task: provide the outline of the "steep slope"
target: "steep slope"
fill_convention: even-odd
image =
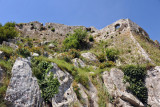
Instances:
[[[98,31],[96,28],[92,27],[87,28],[83,26],[69,26],[61,24],[46,23],[44,27],[42,23],[36,22],[24,23],[16,24],[15,28],[19,32],[19,36],[13,39],[8,39],[8,41],[4,41],[0,47],[0,77],[0,100],[0,106],[11,106],[15,107],[19,106],[32,107],[30,106],[41,107],[83,107],[142,107],[149,106],[156,107],[160,106],[160,98],[158,94],[160,92],[159,81],[160,70],[158,65],[160,61],[159,56],[160,51],[158,42],[154,42],[150,39],[148,34],[139,26],[135,23],[128,19],[121,19],[108,26]],[[64,46],[71,42],[69,49]],[[77,42],[80,47],[76,48],[74,46]],[[63,42],[66,40],[66,44]]]

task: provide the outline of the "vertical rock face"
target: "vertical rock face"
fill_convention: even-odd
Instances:
[[[147,73],[146,84],[146,86],[148,90],[148,104],[152,106],[150,107],[160,107],[160,66],[155,67],[153,70],[149,70]]]
[[[41,99],[40,90],[38,85],[37,80],[36,78],[32,76],[32,71],[30,65],[30,61],[28,59],[18,58],[15,63],[12,69],[12,76],[10,82],[10,83],[7,90],[5,99],[8,101],[10,101],[16,107],[39,107],[41,103]]]
[[[58,95],[57,93],[53,99],[52,97],[52,106],[55,107],[67,107],[71,105],[72,103],[77,102],[78,102],[77,97],[73,90],[72,84],[73,80],[71,75],[67,72],[63,71],[60,69],[59,68],[57,65],[58,64],[52,63],[53,67],[54,68],[50,71],[53,72],[55,77],[57,77],[60,83],[59,91]]]

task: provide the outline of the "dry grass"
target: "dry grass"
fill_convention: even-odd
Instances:
[[[156,65],[160,65],[160,53],[159,55],[160,51],[159,47],[156,46],[152,40],[140,35],[138,35],[134,33],[136,39],[140,44],[145,51],[147,52],[151,59]]]

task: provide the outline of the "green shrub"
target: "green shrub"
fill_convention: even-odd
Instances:
[[[90,34],[89,39],[89,41],[92,42],[94,41],[93,35],[92,37]]]
[[[53,98],[55,94],[59,93],[58,92],[58,89],[60,85],[59,81],[58,80],[58,79],[53,77],[53,73],[51,73],[50,76],[49,76],[45,78],[47,79],[41,80],[38,82],[41,90],[42,92],[42,94],[41,95],[46,102],[49,102],[49,99]]]
[[[6,28],[14,28],[16,24],[15,22],[8,22],[3,26]]]
[[[147,74],[146,67],[135,66],[133,65],[129,65],[123,68],[124,76],[124,82],[127,82],[131,85],[126,88],[133,93],[138,99],[144,103],[147,103],[148,95],[147,89],[145,85],[145,81],[146,75]]]
[[[42,77],[43,74],[38,67],[34,67],[32,70],[33,75],[38,79],[40,79],[41,80],[43,76]]]
[[[4,25],[5,26],[0,27],[0,43],[4,42],[2,41],[7,41],[8,39],[12,39],[18,35],[18,33],[15,29],[15,23],[13,23],[9,22]]]
[[[63,41],[63,45],[65,49],[69,49],[74,48],[75,49],[79,49],[83,48],[84,45],[83,44],[85,43],[85,39],[87,35],[87,31],[82,29],[83,28],[78,28],[80,29],[75,29],[73,34],[71,34]]]
[[[81,46],[78,40],[72,36],[70,36],[64,40],[63,44],[65,48],[65,49],[69,49],[74,48],[75,49],[79,49]]]
[[[48,26],[48,28],[51,28],[51,26]]]
[[[17,53],[22,56],[25,57],[25,58],[30,56],[30,52],[28,48],[24,47],[20,47],[17,49]]]
[[[4,52],[5,54],[4,53],[5,57],[9,58],[13,53],[14,53],[13,48],[6,46],[0,46],[0,50]]]
[[[109,61],[115,61],[118,57],[118,52],[119,54],[118,50],[111,48],[112,49],[107,49],[106,51],[106,55]]]
[[[44,100],[48,103],[50,98],[53,98],[55,94],[59,93],[58,92],[58,89],[60,85],[60,84],[57,78],[54,78],[53,74],[51,71],[49,77],[48,75],[49,72],[53,67],[50,62],[42,60],[38,60],[35,58],[33,58],[32,61],[32,70],[34,77],[35,75],[38,80],[38,83],[40,88],[42,92],[42,94],[41,94]]]
[[[55,28],[51,28],[51,31],[54,32],[55,32]]]

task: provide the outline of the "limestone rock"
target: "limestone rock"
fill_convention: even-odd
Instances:
[[[43,54],[46,58],[47,57],[49,56],[48,53],[48,52],[45,51]]]
[[[30,60],[22,58],[17,58],[16,62],[15,62],[13,67],[12,70],[12,75],[9,86],[8,86],[5,98],[6,100],[11,102],[16,107],[38,107],[40,106],[42,101],[39,87],[36,78],[32,76],[32,71],[30,65]]]
[[[84,101],[83,104],[84,102],[83,106],[85,107],[89,107],[88,95],[85,93],[85,91],[84,87],[80,84],[78,84],[79,90],[80,95],[81,93],[82,100]]]
[[[119,107],[128,107],[132,106],[139,107],[144,107],[144,106],[136,97],[131,94],[132,93],[127,92],[126,88],[126,84],[123,83],[123,77],[124,75],[122,71],[118,69],[112,68],[110,72],[106,71],[103,73],[102,78],[103,76],[104,83],[106,87],[108,90],[109,94],[115,98],[115,104]]]
[[[73,103],[78,101],[77,97],[73,90],[72,84],[73,80],[72,76],[67,72],[66,71],[62,71],[57,65],[58,64],[52,63],[53,67],[51,71],[52,72],[53,72],[55,77],[57,77],[60,83],[59,91],[58,95],[57,93],[53,99],[52,97],[52,106],[55,107],[67,107]]]
[[[55,48],[55,45],[51,43],[51,44],[48,45],[48,48],[53,49],[51,48]]]
[[[10,48],[17,49],[18,47],[18,46],[14,44],[9,42],[3,41],[2,45],[12,47]]]
[[[40,55],[37,53],[31,53],[31,56],[34,57],[38,57]]]
[[[79,91],[82,97],[82,98],[84,101],[83,107],[99,107],[98,104],[98,92],[96,88],[89,79],[89,90],[87,90],[84,86],[79,83],[78,86],[80,90]]]
[[[90,52],[86,52],[88,53],[82,53],[81,56],[82,56],[90,61],[94,62],[98,62],[98,60],[96,56],[92,53]]]
[[[4,76],[4,71],[0,66],[0,83],[2,83]]]
[[[75,67],[85,67],[87,65],[80,59],[76,58],[72,60],[73,63]]]
[[[92,107],[95,106],[93,107],[98,107],[98,102],[97,104],[98,100],[98,95],[97,97],[98,92],[96,88],[90,80],[89,79],[89,83],[90,91],[89,89],[88,93],[91,98],[91,101],[90,106]]]
[[[160,66],[156,66],[154,69],[150,70],[147,71],[147,76],[145,82],[146,82],[146,86],[148,90],[148,104],[152,106],[150,107],[160,107]]]

